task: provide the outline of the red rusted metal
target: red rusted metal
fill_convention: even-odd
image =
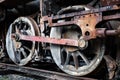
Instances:
[[[97,8],[94,9],[83,11],[71,13],[59,15],[53,16],[51,17],[45,16],[41,18],[43,22],[44,21],[48,21],[50,17],[53,21],[54,20],[60,19],[73,17],[82,15],[91,14],[98,13],[105,12],[113,10],[117,10],[120,9],[117,5],[113,5],[111,6],[107,6],[96,9]]]
[[[17,41],[19,36],[19,40],[33,41],[42,42],[55,44],[64,45],[74,46],[78,46],[78,41],[77,40],[69,39],[58,39],[46,37],[35,36],[21,35],[22,34],[16,35],[12,34],[12,38],[17,38]]]
[[[120,4],[120,0],[100,0],[103,6],[111,5]]]
[[[61,39],[63,38],[59,39],[46,37],[36,36],[31,36],[19,34],[15,35],[16,34],[12,34],[12,38],[16,38],[14,39],[19,40],[33,41],[41,42],[54,44],[63,45],[75,46],[79,47],[79,40],[69,39]],[[120,30],[107,30],[104,28],[100,28],[98,29],[97,27],[96,31],[95,35],[96,33],[96,36],[100,37],[111,36],[119,35],[120,34]],[[88,38],[87,40],[89,40]]]
[[[85,40],[90,40],[88,39],[96,38],[97,34],[96,36],[96,29],[95,28],[97,23],[101,21],[102,19],[102,15],[101,15],[97,13],[93,14],[89,14],[82,16],[77,20],[79,21],[76,21],[76,23],[80,28],[82,32],[82,36],[83,36]]]
[[[57,27],[69,25],[75,24],[75,25],[79,26],[82,32],[82,35],[85,40],[87,40],[95,38],[98,36],[99,37],[103,37],[107,36],[118,35],[120,32],[117,30],[112,30],[100,29],[96,29],[96,25],[103,20],[116,19],[120,18],[120,14],[110,15],[103,16],[102,13],[102,12],[114,10],[119,10],[120,8],[116,5],[112,5],[114,6],[108,6],[97,9],[93,9],[85,11],[77,12],[72,13],[68,14],[59,15],[50,17],[46,16],[42,17],[40,22],[41,28],[41,32],[43,32],[45,27],[45,25],[43,24],[47,23],[48,27]],[[20,40],[35,41],[49,43],[62,45],[77,46],[78,46],[78,42],[77,40],[67,39],[56,39],[43,36],[42,37],[38,36],[31,36],[23,35],[19,34]],[[69,21],[65,21],[66,18],[71,18],[71,20]],[[59,20],[63,20],[62,22],[58,22]]]
[[[86,41],[87,40],[92,39],[97,37],[96,32],[97,34],[95,27],[96,29],[96,25],[103,20],[117,19],[120,18],[120,14],[108,15],[102,15],[102,12],[114,10],[119,10],[120,8],[116,5],[112,5],[114,6],[108,6],[97,9],[93,9],[85,11],[77,12],[72,13],[68,14],[59,15],[51,17],[46,16],[41,18],[41,24],[42,22],[41,27],[42,30],[44,26],[43,23],[47,22],[48,27],[61,27],[74,24],[80,27],[81,31],[82,31],[82,35]],[[66,20],[67,18],[71,18],[71,20],[69,21],[65,21],[65,18]],[[61,23],[57,22],[60,20],[64,20],[64,21],[60,22]],[[90,35],[85,35],[88,34]],[[42,31],[44,31],[43,29]]]
[[[120,17],[120,13],[115,14],[111,15],[103,16],[103,20],[108,20],[115,19],[119,19]]]
[[[108,36],[111,36],[120,35],[120,30],[106,30],[106,33],[104,33]]]
[[[100,19],[98,21],[99,14],[88,14],[90,15],[85,15],[80,18],[76,19],[74,19],[76,20],[72,22],[77,25],[81,28],[83,35],[84,36],[87,36],[87,40],[92,38],[96,38],[96,35],[93,33],[96,33],[95,26]],[[77,46],[78,46],[79,43],[78,40],[66,39],[57,39],[44,37],[42,36],[43,37],[37,36],[32,36],[24,35],[20,35],[18,32],[17,34],[19,35],[12,36],[16,38],[16,40],[20,40],[18,39],[22,40],[33,41],[35,41],[49,43],[61,45]],[[84,34],[86,33],[84,32],[89,32],[90,35],[89,36]],[[59,26],[65,25],[65,23],[64,25],[62,21],[61,23],[55,23],[58,24],[62,24]],[[72,24],[71,20],[68,24],[72,25],[70,24]],[[45,27],[43,26],[41,26],[41,29]],[[50,25],[52,25],[51,21],[50,20]],[[42,23],[41,23],[42,25],[44,24]],[[45,29],[41,30],[44,31],[44,30]],[[83,38],[85,39],[86,37]],[[92,21],[91,19],[92,17]]]
[[[63,26],[61,27],[69,25],[76,24],[76,21],[64,21],[66,22],[54,23],[50,23],[49,27],[58,27]]]
[[[55,22],[57,23],[52,23],[52,22],[51,18],[49,22],[48,20],[49,25],[48,23],[49,27],[60,27],[61,25],[61,27],[74,24],[79,26],[82,31],[82,33],[85,39],[86,37],[87,41],[89,39],[96,38],[96,33],[100,34],[99,35],[99,36],[103,36],[104,35],[105,37],[105,34],[101,33],[103,34],[99,33],[102,32],[100,31],[104,29],[99,30],[101,29],[97,30],[99,29],[96,30],[99,32],[96,32],[95,28],[97,23],[101,22],[102,20],[103,18],[103,20],[118,19],[120,18],[120,14],[118,13],[119,14],[110,15],[102,16],[101,14],[95,13],[97,14],[91,14],[80,16],[79,15],[80,18],[75,19],[71,21],[64,21],[59,23]],[[109,35],[117,35],[118,33],[117,34],[116,30],[112,31],[107,31],[106,34]],[[90,35],[88,36],[85,35],[86,32],[89,32]],[[41,24],[41,28],[42,26],[44,24]]]
[[[105,34],[106,28],[97,28],[96,31],[97,36],[100,37],[105,37],[107,35]]]
[[[113,36],[115,36],[120,35],[120,30],[119,29],[117,30],[108,30],[105,28],[97,28],[96,31],[98,33],[96,33],[98,37]]]
[[[48,21],[49,28],[50,27],[61,27],[74,24],[80,27],[80,28],[82,32],[82,34],[85,39],[89,39],[96,38],[96,33],[95,35],[96,31],[95,28],[96,24],[102,20],[102,15],[97,13],[93,13],[95,14],[89,14],[81,16],[76,16],[78,17],[73,19],[75,20],[68,21],[64,21],[60,22],[52,23],[52,19],[50,18]],[[87,31],[89,34],[90,35],[86,35]],[[42,28],[42,23],[41,26]]]

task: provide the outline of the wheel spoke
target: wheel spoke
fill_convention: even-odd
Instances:
[[[24,48],[30,52],[31,52],[31,49],[27,48],[29,47],[23,46],[23,48]]]
[[[32,35],[32,31],[31,30],[27,30],[25,31],[28,35]]]
[[[21,47],[21,51],[25,59],[27,56],[27,55],[23,47],[22,49]]]
[[[65,60],[64,59],[64,53],[62,53],[61,56],[61,64],[63,65]],[[62,52],[63,52],[63,51],[62,50]]]
[[[24,30],[26,30],[27,27],[25,23],[23,29]]]
[[[19,33],[19,30],[16,25],[15,28],[16,33]]]
[[[73,59],[75,66],[75,67],[77,70],[79,66],[78,57],[75,53],[72,53]]]
[[[67,52],[66,62],[65,60],[65,65],[69,64],[70,56],[69,52],[68,54]]]
[[[89,61],[86,57],[87,56],[83,56],[85,55],[80,52],[78,50],[77,52],[85,62],[88,66],[90,62]]]
[[[21,24],[21,21],[19,21],[18,24],[19,24],[18,27],[20,30],[22,26]]]
[[[16,57],[16,62],[19,63],[21,59],[21,52],[20,51],[16,51],[15,53]]]

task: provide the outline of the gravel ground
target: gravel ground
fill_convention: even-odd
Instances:
[[[0,80],[40,80],[42,79],[37,79],[29,77],[18,75],[14,74],[10,74],[8,75],[0,75]]]
[[[20,73],[12,71],[1,71],[0,69],[0,80],[48,80],[46,79],[41,77],[33,76],[28,74]]]

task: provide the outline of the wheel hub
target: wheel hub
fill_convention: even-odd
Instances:
[[[81,50],[82,50],[86,49],[88,45],[88,41],[86,41],[82,38],[84,37],[80,37],[80,39],[78,41],[78,45]]]

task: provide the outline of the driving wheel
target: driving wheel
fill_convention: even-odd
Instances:
[[[83,76],[88,74],[95,70],[102,60],[104,54],[105,48],[104,44],[104,40],[100,39],[93,39],[88,41],[84,40],[82,34],[81,30],[78,26],[74,25],[70,25],[72,26],[60,27],[55,27],[51,28],[51,30],[50,37],[52,38],[63,39],[61,38],[68,39],[74,39],[79,41],[80,46],[78,47],[66,46],[51,44],[50,47],[51,52],[53,59],[59,68],[63,71],[71,75],[78,76]]]
[[[26,65],[29,61],[33,59],[34,53],[36,46],[34,41],[29,41],[19,40],[19,36],[17,34],[21,34],[31,36],[38,36],[39,34],[39,30],[37,25],[33,19],[29,17],[20,17],[16,19],[10,26],[7,33],[6,40],[6,46],[7,52],[11,60],[18,65]],[[11,36],[12,34],[16,34],[16,37],[17,38],[12,38]]]

